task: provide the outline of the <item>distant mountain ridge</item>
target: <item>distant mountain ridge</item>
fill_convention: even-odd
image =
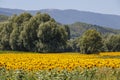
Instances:
[[[35,10],[26,10],[16,9],[0,8],[0,14],[2,14],[10,16],[14,14],[19,14],[25,12],[29,12],[34,15],[36,12],[48,13],[51,17],[52,17],[58,22],[64,24],[71,24],[77,22],[83,22],[91,24],[103,26],[111,28],[120,29],[120,16],[118,15],[102,14],[90,12],[82,11],[74,10],[70,9],[66,10],[52,9]]]

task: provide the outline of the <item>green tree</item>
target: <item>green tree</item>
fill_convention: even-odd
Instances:
[[[11,50],[28,51],[45,52],[56,52],[63,51],[67,41],[68,37],[68,28],[58,24],[56,21],[47,14],[44,14],[38,13],[34,16],[26,12],[19,15],[13,15],[13,16],[9,18],[8,22],[0,24],[0,49],[2,50],[6,50],[11,49]]]
[[[68,36],[68,41],[70,38],[70,29],[68,25],[64,25],[66,31]]]
[[[12,24],[13,29],[11,35],[10,33],[10,38],[9,43],[11,47],[12,50],[23,50],[21,51],[25,50],[25,48],[21,42],[20,36],[22,31],[23,31],[24,27],[26,27],[26,23],[27,25],[29,21],[32,17],[32,15],[28,13],[24,12],[26,13],[23,13],[17,16],[18,15],[12,15],[14,16],[10,17],[9,22],[9,24]]]
[[[102,38],[100,34],[100,33],[95,30],[87,30],[82,36],[80,40],[80,49],[81,53],[91,54],[92,53],[99,53],[101,50],[103,46]]]
[[[23,29],[20,34],[19,40],[20,40],[21,45],[24,45],[22,46],[26,49],[24,50],[31,51],[35,51],[35,43],[37,39],[37,31],[36,30],[38,29],[38,25],[35,18],[32,18],[29,20],[30,21],[25,24],[24,25]]]
[[[12,28],[10,24],[6,23],[1,26],[0,35],[0,50],[10,50],[9,39],[10,39],[10,35],[12,31]]]
[[[80,52],[80,41],[79,43],[80,39],[81,38],[74,38],[76,39],[71,39],[67,41],[67,45],[65,51],[68,52]]]
[[[116,51],[120,51],[120,35],[116,35],[112,34],[113,35],[109,35],[105,40],[105,44],[107,48],[107,51],[115,52]]]
[[[10,35],[10,38],[9,43],[11,47],[12,50],[19,50],[19,46],[18,48],[19,44],[18,46],[19,34],[19,26],[18,28],[17,24],[14,23],[12,26],[13,26],[13,29]]]
[[[26,12],[23,13],[18,16],[14,15],[13,18],[14,23],[17,23],[19,25],[23,25],[21,24],[27,21],[29,21],[29,20],[32,16],[32,15]]]
[[[38,51],[41,52],[39,51],[46,52],[58,52],[63,50],[65,45],[66,45],[67,38],[67,34],[65,30],[62,26],[57,25],[57,23],[49,21],[50,22],[42,23],[39,27],[37,35],[39,39],[36,46],[37,46]]]
[[[40,24],[51,20],[52,19],[49,15],[45,13],[46,14],[41,14],[39,11],[34,17],[34,19],[36,19],[37,24]]]

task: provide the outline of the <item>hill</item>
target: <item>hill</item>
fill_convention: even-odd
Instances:
[[[92,24],[103,26],[109,27],[111,28],[120,29],[120,25],[119,20],[120,22],[120,16],[116,15],[112,15],[104,14],[89,12],[74,10],[68,9],[70,10],[65,10],[51,9],[35,10],[26,10],[14,9],[0,8],[0,14],[4,14],[9,16],[13,14],[19,14],[23,12],[29,12],[33,14],[35,14],[37,12],[47,13],[51,16],[58,22],[64,24],[71,24],[77,22],[83,22],[87,23]]]
[[[120,30],[110,28],[96,25],[89,24],[80,22],[75,22],[77,23],[71,24],[69,25],[71,33],[71,37],[73,38],[81,36],[86,30],[91,29],[95,29],[101,33],[104,34],[112,33],[110,34],[116,34],[120,33]]]
[[[8,20],[8,16],[2,15],[0,13],[0,22],[2,22]]]

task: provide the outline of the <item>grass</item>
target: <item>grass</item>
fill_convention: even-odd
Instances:
[[[114,59],[120,59],[120,56],[112,56],[106,55],[99,58],[106,59],[111,59],[109,58]]]
[[[49,70],[51,71],[44,70],[36,71],[32,71],[28,72],[23,70],[11,70],[7,71],[6,69],[2,68],[0,70],[0,80],[120,80],[120,69],[104,68],[99,69],[99,68],[86,69],[82,70],[74,69],[76,70],[69,71],[65,70],[59,71],[57,69]]]
[[[19,51],[0,51],[0,54],[12,54],[10,53],[15,54],[26,54],[31,53],[35,54],[37,52],[31,52]]]

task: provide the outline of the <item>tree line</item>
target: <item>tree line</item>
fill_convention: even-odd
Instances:
[[[94,29],[88,30],[81,36],[79,38],[71,39],[70,38],[70,30],[68,25],[62,25],[58,23],[46,13],[43,14],[39,12],[34,15],[34,16],[26,12],[19,15],[15,15],[11,16],[7,22],[2,24],[0,24],[0,50],[7,50],[18,51],[22,51],[41,52],[77,52],[90,54],[93,53],[98,53],[104,51],[120,51],[120,35],[109,34],[104,36],[100,34],[97,30]]]
[[[58,51],[62,52],[66,44],[68,37],[68,35],[67,30],[68,30],[67,26],[61,25],[60,25],[52,18],[47,14],[44,14],[38,13],[34,16],[28,13],[23,13],[19,15],[14,15],[11,17],[10,17],[9,21],[6,22],[8,23],[2,24],[0,26],[0,50],[6,50],[21,51],[25,51],[42,52],[58,52]]]
[[[107,34],[101,34],[101,33],[94,29],[90,29],[90,30],[85,31],[82,36],[79,37],[74,39],[69,40],[67,44],[68,45],[67,49],[68,51],[70,50],[72,52],[77,52],[90,54],[93,53],[108,52],[119,52],[120,50],[120,34],[109,34],[111,33]]]

